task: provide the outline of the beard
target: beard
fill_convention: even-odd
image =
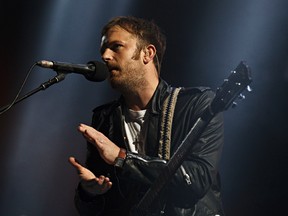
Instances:
[[[138,64],[140,62],[133,60],[131,62],[127,63],[121,67],[116,66],[111,68],[115,69],[111,70],[109,80],[111,85],[113,89],[120,91],[122,93],[128,93],[130,94],[139,90],[145,86],[147,81],[146,81],[144,77],[145,73]]]

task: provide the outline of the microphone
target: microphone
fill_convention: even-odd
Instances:
[[[35,63],[40,67],[52,69],[58,72],[65,73],[76,73],[84,75],[87,80],[95,82],[99,82],[103,81],[108,78],[109,72],[107,67],[104,63],[97,61],[90,61],[86,64],[76,64],[61,62],[42,60]]]

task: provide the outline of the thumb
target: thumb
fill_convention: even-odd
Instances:
[[[92,179],[95,179],[96,177],[93,172],[92,172],[83,166],[73,157],[69,157],[69,161],[71,165],[75,168],[79,176],[82,180],[88,181]]]
[[[71,165],[75,167],[77,169],[79,169],[83,167],[76,159],[75,157],[69,157],[69,161]]]

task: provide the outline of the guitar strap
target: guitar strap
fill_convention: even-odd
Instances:
[[[171,137],[172,125],[175,107],[177,101],[177,97],[181,89],[182,88],[178,88],[172,87],[171,92],[167,98],[165,100],[163,104],[162,112],[162,116],[160,128],[160,136],[159,145],[158,156],[162,159],[169,160],[170,158],[170,153]]]

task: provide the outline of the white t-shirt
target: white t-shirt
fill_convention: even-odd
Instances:
[[[126,109],[124,115],[125,115],[125,119],[124,124],[127,137],[130,149],[131,152],[138,153],[144,153],[144,146],[146,134],[146,129],[144,125],[144,120],[145,118],[146,110],[135,111],[130,109]]]

